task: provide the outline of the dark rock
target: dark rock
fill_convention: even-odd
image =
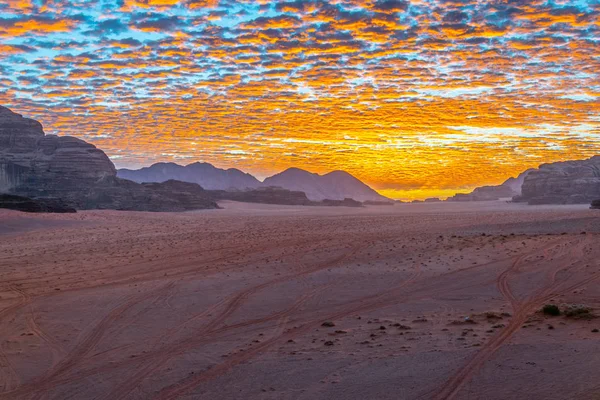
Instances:
[[[600,209],[600,199],[596,200],[593,200],[591,203],[591,204],[590,208],[593,209]]]
[[[74,213],[77,211],[73,208],[69,207],[61,201],[57,199],[33,199],[25,197],[7,194],[0,194],[0,208],[32,213]]]
[[[522,185],[526,177],[532,170],[530,169],[520,174],[516,178],[512,177],[499,185],[493,186],[484,186],[474,189],[471,193],[465,194],[457,194],[447,199],[447,201],[494,201],[503,198],[513,198],[520,195]]]
[[[217,208],[216,204],[199,185],[192,186],[169,183],[156,186],[143,185],[116,177],[116,169],[105,153],[85,141],[71,137],[62,137],[44,134],[42,126],[39,122],[25,118],[0,105],[0,192],[32,198],[36,201],[43,199],[60,199],[65,206],[80,209],[116,209],[146,211],[180,211],[207,208]]]
[[[530,204],[584,204],[600,198],[600,155],[585,160],[569,161],[544,164],[529,173],[523,183],[521,201],[526,201]]]
[[[304,192],[292,191],[276,187],[264,187],[251,190],[239,191],[207,191],[215,200],[229,200],[242,202],[270,204],[289,205],[314,205],[315,203],[310,201]]]
[[[389,201],[372,201],[368,200],[363,202],[363,205],[376,206],[392,206],[396,203],[395,202]],[[403,203],[400,201],[395,201],[401,203]]]
[[[335,200],[327,199],[323,200],[320,202],[315,202],[314,205],[331,206],[355,207],[363,207],[363,204],[360,202],[350,198],[346,198],[343,200]]]

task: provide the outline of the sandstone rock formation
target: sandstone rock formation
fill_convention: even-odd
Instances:
[[[330,206],[345,207],[363,207],[362,203],[351,198],[346,198],[342,200],[337,200],[325,199],[320,202],[316,205]]]
[[[116,171],[114,166],[105,154],[94,146],[82,140],[71,137],[60,137],[53,135],[45,135],[40,123],[31,119],[25,118],[0,105],[0,191],[9,191],[18,188],[31,188],[43,195],[50,191],[60,198],[60,191],[70,191],[74,183],[86,186],[100,179],[115,175]]]
[[[363,205],[368,206],[394,206],[396,202],[397,203],[401,203],[403,202],[398,200],[394,201],[369,201],[369,200],[363,202]]]
[[[212,197],[217,200],[229,200],[242,202],[270,204],[289,205],[314,205],[314,203],[309,200],[304,192],[292,191],[277,187],[263,187],[255,189],[242,191],[226,191],[222,190],[216,191],[208,191]]]
[[[530,172],[526,177],[523,183],[521,196],[514,197],[514,201],[523,201],[532,204],[588,204],[592,201],[600,198],[600,156],[595,156],[590,159],[543,164],[537,169]]]
[[[532,170],[531,169],[525,171],[517,176],[516,178],[512,177],[508,179],[500,185],[492,186],[484,186],[474,189],[471,193],[465,194],[457,194],[447,199],[447,201],[489,201],[498,200],[502,198],[511,198],[521,194],[521,187],[525,178]]]
[[[55,199],[32,199],[25,197],[6,194],[0,194],[0,208],[33,213],[76,213],[75,209],[67,206],[59,200]]]
[[[151,211],[179,211],[202,208],[217,208],[216,204],[197,184],[194,188],[186,187],[184,196],[181,192],[171,193],[171,187],[152,187],[142,185],[116,177],[116,169],[105,153],[85,141],[76,138],[45,135],[41,124],[34,120],[25,118],[0,105],[0,193],[7,193],[34,198],[50,198],[59,199],[69,206],[79,209],[121,209]]]
[[[208,163],[203,163],[197,162],[186,166],[182,166],[174,163],[157,163],[150,166],[136,170],[126,169],[120,169],[116,172],[118,177],[131,180],[139,183],[148,182],[162,182],[170,180],[177,180],[187,182],[197,183],[207,190],[242,190],[261,187],[262,183],[252,175],[243,172],[237,169],[223,169],[217,168]]]

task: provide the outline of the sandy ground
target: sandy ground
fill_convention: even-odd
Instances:
[[[600,314],[600,212],[581,207],[534,207],[496,202],[474,204],[414,204],[360,209],[267,206],[225,203],[225,210],[170,214],[99,211],[65,215],[34,215],[0,210],[0,399],[526,399],[600,399],[600,332],[600,318],[588,320],[545,316],[538,311],[545,304],[585,303]]]

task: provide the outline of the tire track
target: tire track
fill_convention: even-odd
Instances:
[[[341,255],[333,260],[323,263],[311,268],[307,268],[297,273],[270,280],[266,282],[244,290],[233,297],[226,305],[223,311],[207,325],[197,335],[200,337],[213,334],[217,332],[217,328],[221,325],[252,295],[270,286],[302,277],[334,266],[351,257],[366,246],[360,245]],[[139,385],[146,377],[169,361],[173,356],[194,348],[199,344],[195,343],[189,344],[184,342],[175,347],[167,350],[165,356],[159,360],[155,360],[146,368],[139,372],[126,382],[126,384],[104,397],[105,400],[120,399],[127,395]],[[289,310],[284,312],[281,316],[277,313],[265,318],[261,318],[236,325],[236,328],[244,326],[247,324],[257,324],[267,322],[272,319],[286,316],[295,310],[296,305]],[[232,329],[229,325],[228,329]]]
[[[454,398],[467,382],[471,380],[481,366],[492,357],[494,353],[516,333],[534,311],[545,301],[555,295],[555,291],[559,289],[563,282],[555,282],[556,274],[559,270],[568,269],[572,264],[557,267],[552,275],[553,279],[550,283],[538,290],[536,294],[522,301],[517,299],[512,292],[508,283],[508,276],[527,258],[521,255],[508,269],[501,274],[498,279],[498,288],[506,300],[510,302],[514,312],[513,317],[506,327],[482,346],[475,356],[471,359],[439,389],[429,398],[443,400],[450,400]],[[593,276],[582,280],[562,290],[567,291],[587,284],[599,277],[600,272]],[[570,253],[569,261],[575,256],[583,254],[573,254],[573,248]],[[578,265],[584,262],[580,256]],[[576,245],[575,249],[581,247]]]
[[[154,296],[160,295],[164,291],[169,289],[173,286],[173,282],[156,289],[148,291],[140,295],[134,295],[127,297],[126,301],[113,309],[95,325],[75,347],[72,351],[67,354],[63,359],[41,377],[28,384],[27,387],[22,387],[24,390],[0,393],[0,398],[15,398],[9,396],[20,395],[26,396],[35,394],[34,399],[38,399],[47,389],[51,388],[53,379],[64,374],[71,369],[77,366],[80,361],[93,350],[96,345],[102,338],[104,334],[110,326],[128,310],[134,306]]]

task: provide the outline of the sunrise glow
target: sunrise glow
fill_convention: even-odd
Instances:
[[[103,149],[118,167],[141,167],[163,160],[185,164],[202,160],[220,167],[236,167],[262,178],[292,166],[316,172],[346,170],[388,197],[410,199],[434,196],[444,197],[487,184],[497,184],[539,163],[588,157],[598,153],[600,134],[600,3],[595,0],[563,1],[322,0],[318,1],[148,0],[45,1],[5,0],[0,5],[0,95],[5,106],[42,122],[46,132],[80,137]]]

